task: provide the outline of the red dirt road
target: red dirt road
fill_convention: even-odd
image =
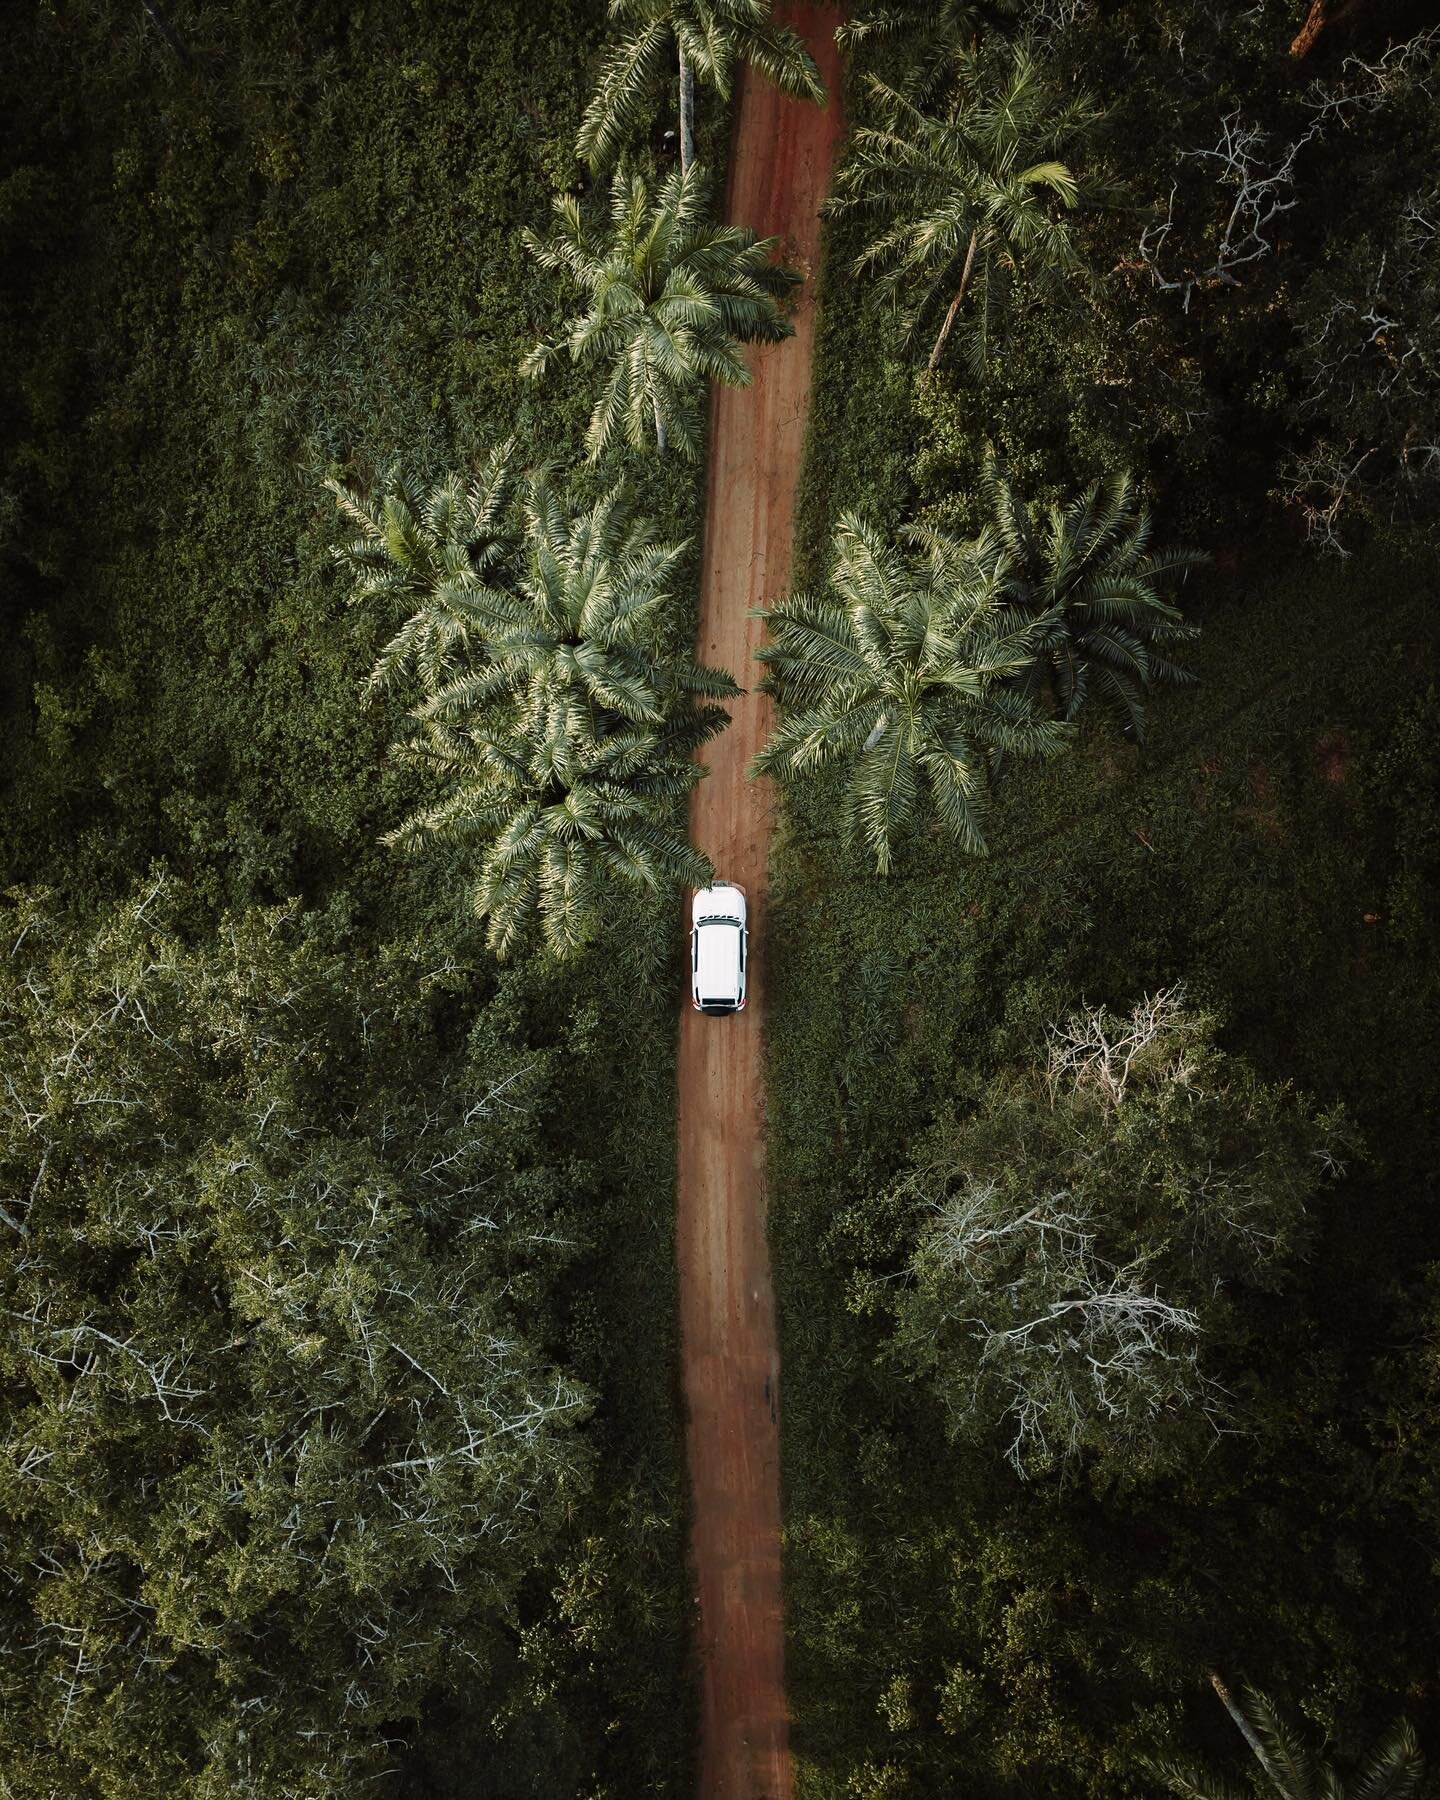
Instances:
[[[685,1006],[679,1060],[678,1259],[702,1695],[701,1797],[705,1800],[787,1800],[792,1791],[784,1681],[778,1445],[779,1363],[765,1224],[762,1064],[765,893],[772,798],[768,785],[746,781],[745,767],[769,730],[769,703],[753,692],[732,705],[732,724],[710,749],[708,774],[692,798],[691,834],[722,876],[748,889],[751,925],[748,1005],[735,1018],[702,1017]],[[805,437],[821,229],[817,210],[826,193],[841,128],[835,7],[781,3],[777,14],[804,36],[832,95],[826,108],[785,99],[760,77],[743,76],[726,208],[726,219],[781,238],[789,261],[806,275],[792,341],[751,351],[753,386],[719,391],[713,412],[702,571],[698,655],[750,684],[760,672],[752,657],[762,631],[748,610],[785,592],[790,575],[793,504]]]

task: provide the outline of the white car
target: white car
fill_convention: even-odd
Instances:
[[[736,1013],[746,1005],[747,905],[745,889],[737,884],[720,882],[695,894],[692,909],[692,996],[694,1007],[707,1014]]]

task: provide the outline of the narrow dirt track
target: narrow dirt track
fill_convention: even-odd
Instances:
[[[722,876],[748,889],[751,925],[748,1005],[736,1018],[708,1018],[684,1009],[679,1062],[678,1260],[702,1696],[701,1794],[704,1800],[781,1800],[792,1792],[784,1682],[778,1445],[779,1363],[765,1224],[762,1063],[765,895],[772,798],[767,786],[746,781],[745,767],[768,731],[769,703],[754,692],[732,706],[733,722],[708,755],[710,771],[692,800],[691,834]],[[759,671],[752,658],[762,632],[748,610],[783,592],[789,580],[793,507],[808,405],[822,203],[842,128],[834,6],[781,3],[776,13],[804,36],[831,93],[827,108],[785,99],[759,76],[742,78],[726,208],[726,219],[783,239],[788,260],[806,275],[792,341],[752,352],[753,386],[719,391],[713,413],[703,553],[698,654],[749,684]]]

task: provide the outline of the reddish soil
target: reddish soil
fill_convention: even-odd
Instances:
[[[709,773],[692,799],[692,835],[721,875],[747,887],[751,925],[748,1005],[734,1018],[702,1017],[686,1006],[681,1032],[679,1087],[678,1255],[702,1701],[701,1794],[707,1800],[780,1800],[792,1793],[783,1674],[778,1443],[779,1365],[765,1223],[762,1066],[765,896],[773,795],[744,772],[768,731],[769,704],[752,692],[732,706],[733,723],[708,751]],[[747,685],[759,674],[752,658],[762,632],[748,611],[786,591],[790,573],[792,516],[808,403],[816,294],[807,279],[790,342],[752,351],[753,386],[718,393],[712,420],[698,648],[703,661],[728,668]],[[778,15],[803,34],[832,94],[827,108],[786,100],[761,77],[743,77],[732,153],[726,218],[782,239],[787,257],[809,277],[819,268],[819,215],[841,131],[834,7],[782,3]]]
[[[1346,780],[1353,757],[1348,736],[1344,731],[1334,730],[1320,734],[1315,743],[1315,755],[1323,778],[1329,783],[1339,785]]]

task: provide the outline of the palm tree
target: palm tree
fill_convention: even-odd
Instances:
[[[1271,1788],[1286,1800],[1412,1800],[1425,1776],[1425,1761],[1412,1728],[1404,1720],[1397,1723],[1374,1750],[1353,1786],[1298,1739],[1281,1720],[1272,1702],[1252,1688],[1246,1688],[1243,1704],[1237,1705],[1219,1676],[1212,1674],[1211,1682],[1252,1751],[1266,1780],[1255,1784],[1262,1793]],[[1151,1763],[1151,1772],[1182,1800],[1247,1800],[1246,1790],[1225,1779],[1169,1760]]]
[[[523,373],[539,377],[564,347],[576,362],[598,360],[609,366],[609,376],[589,423],[585,441],[593,461],[621,434],[636,449],[644,448],[652,431],[662,453],[672,437],[689,458],[699,457],[701,421],[698,397],[709,380],[744,386],[752,379],[740,349],[745,342],[778,342],[794,333],[778,302],[800,281],[797,273],[770,260],[779,240],[757,240],[749,229],[708,223],[703,171],[697,166],[667,177],[654,204],[641,177],[617,178],[612,186],[611,231],[602,237],[588,229],[574,196],[557,196],[558,230],[546,241],[527,229],[525,240],[545,268],[565,274],[586,296],[587,310],[573,317],[558,340],[539,343],[522,364]]]
[[[925,112],[911,97],[872,77],[870,84],[880,109],[881,124],[856,130],[852,158],[840,172],[829,208],[838,213],[861,209],[880,214],[888,222],[857,260],[857,269],[881,271],[881,289],[896,298],[907,288],[915,296],[904,311],[907,335],[949,298],[927,365],[934,371],[967,295],[977,299],[970,358],[981,366],[1016,269],[1053,282],[1085,268],[1064,216],[1082,199],[1080,185],[1059,153],[1082,139],[1099,115],[1087,97],[1061,100],[1050,91],[1030,47],[1021,43],[995,57],[968,48],[954,54],[954,90],[945,116]]]
[[[541,468],[530,477],[524,511],[524,567],[507,590],[489,590],[477,612],[484,658],[433,691],[416,713],[421,719],[455,722],[499,703],[513,707],[518,733],[543,736],[554,705],[574,701],[632,725],[655,728],[694,702],[728,700],[741,692],[729,674],[663,651],[664,615],[672,579],[689,546],[656,542],[652,521],[636,517],[622,483],[583,510],[573,513],[553,487],[549,469]]]
[[[482,627],[486,600],[511,581],[516,542],[508,527],[519,477],[513,439],[495,448],[471,483],[450,474],[427,493],[398,476],[378,504],[366,500],[358,491],[333,479],[325,483],[358,535],[331,552],[355,576],[351,600],[378,603],[387,611],[409,615],[383,648],[366,686],[370,696],[391,685],[409,668],[415,668],[430,691],[441,686]]]
[[[692,753],[728,722],[719,702],[740,692],[730,676],[667,650],[663,612],[687,545],[656,542],[652,523],[635,515],[622,485],[576,511],[556,492],[548,468],[528,477],[520,543],[503,582],[467,592],[466,634],[411,715],[415,729],[397,753],[446,785],[444,797],[419,809],[384,840],[412,852],[429,838],[481,844],[475,903],[496,954],[507,955],[535,916],[553,952],[567,956],[595,933],[607,878],[655,890],[668,883],[703,885],[711,876],[710,863],[687,845],[678,808],[701,773]]]
[[[474,911],[488,920],[487,941],[498,956],[508,955],[537,916],[550,951],[564,958],[592,938],[600,922],[604,883],[614,878],[655,892],[667,885],[705,886],[714,878],[710,863],[685,838],[680,803],[703,773],[691,753],[720,727],[712,712],[694,707],[657,728],[635,728],[570,696],[557,696],[541,717],[529,717],[521,730],[510,713],[479,714],[463,725],[425,718],[400,755],[449,785],[445,797],[413,814],[383,841],[411,852],[430,838],[481,847]]]
[[[796,32],[774,22],[770,0],[610,0],[610,18],[622,26],[622,35],[608,53],[580,129],[577,150],[595,171],[615,160],[627,137],[644,124],[650,95],[666,71],[672,51],[678,62],[681,171],[688,171],[694,163],[694,90],[697,75],[728,100],[736,64],[749,61],[785,92],[824,103],[826,93],[817,68]]]
[[[1008,684],[1032,662],[1048,621],[1026,617],[1011,603],[1007,558],[992,534],[964,544],[940,532],[910,526],[902,535],[911,556],[886,543],[874,528],[848,513],[838,523],[829,595],[797,594],[758,615],[767,621],[773,639],[757,653],[770,670],[765,686],[791,708],[753,764],[755,772],[797,778],[836,762],[850,764],[848,831],[864,841],[881,873],[889,872],[893,843],[921,814],[922,792],[942,828],[970,853],[985,854],[984,821],[996,755],[1040,756],[1060,749],[1072,728],[1038,716],[1032,698]]]
[[[853,52],[875,41],[898,40],[906,47],[909,67],[902,89],[919,104],[932,98],[959,54],[975,45],[989,13],[1017,11],[1019,0],[992,0],[988,7],[977,0],[937,0],[930,6],[883,4],[855,13],[836,28],[836,41],[844,51]]]
[[[992,448],[988,448],[982,485],[991,520],[1018,577],[1017,602],[1032,615],[1045,620],[1030,681],[1049,674],[1061,718],[1072,721],[1092,692],[1114,706],[1123,716],[1127,732],[1143,745],[1145,732],[1143,693],[1151,683],[1191,684],[1195,676],[1172,660],[1167,652],[1199,635],[1162,590],[1207,560],[1201,553],[1183,548],[1151,553],[1151,518],[1127,472],[1109,474],[1065,506],[1033,507],[1018,499]]]

